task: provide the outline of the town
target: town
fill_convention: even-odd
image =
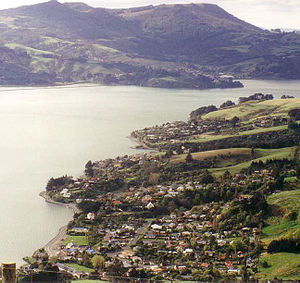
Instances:
[[[293,252],[297,252],[299,230],[297,205],[294,212],[281,209],[276,212],[271,199],[285,193],[298,193],[300,184],[299,147],[291,143],[291,147],[279,148],[235,148],[198,152],[192,152],[181,143],[181,152],[155,151],[86,163],[84,175],[78,178],[67,176],[52,178],[48,182],[44,196],[47,200],[67,206],[75,205],[76,209],[73,220],[69,222],[58,244],[54,246],[45,246],[26,259],[27,263],[19,272],[24,275],[24,279],[46,277],[50,280],[57,280],[62,273],[66,278],[74,279],[129,280],[133,278],[141,280],[176,280],[189,281],[240,280],[245,281],[266,278],[263,271],[269,265],[268,261],[262,259],[267,252],[272,254],[276,241],[286,241],[292,248]],[[285,237],[276,235],[268,236],[269,227],[277,226],[273,223],[275,218],[279,221],[288,221],[296,236]],[[294,128],[287,127],[287,123],[291,124],[291,118],[281,114],[280,126],[285,125],[285,130],[298,135]],[[166,124],[181,132],[187,127],[185,122]],[[265,124],[276,128],[273,123],[277,117],[263,120]],[[261,126],[262,118],[250,120],[257,127]],[[279,252],[287,252],[284,244]],[[188,131],[187,136],[194,135]]]

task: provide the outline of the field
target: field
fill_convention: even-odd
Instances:
[[[232,108],[223,109],[218,111],[212,112],[202,116],[203,119],[209,119],[222,118],[231,119],[236,116],[243,120],[247,120],[268,115],[281,115],[286,116],[288,111],[295,108],[300,107],[300,99],[286,99],[282,100],[269,100],[260,102],[252,101],[247,102]]]
[[[269,266],[265,268],[261,267],[259,268],[259,272],[256,277],[263,280],[269,279],[267,280],[274,280],[275,278],[285,280],[293,280],[297,281],[300,280],[300,254],[288,253],[277,253],[275,254],[265,254],[260,258],[260,262],[266,261]]]
[[[201,142],[205,142],[210,141],[223,139],[233,137],[240,136],[251,135],[269,132],[276,131],[280,131],[285,130],[288,128],[287,125],[283,125],[283,126],[272,127],[266,128],[260,128],[247,131],[244,131],[235,135],[225,135],[205,134],[200,135],[197,139],[193,139],[188,141],[190,142],[194,142],[196,143]]]
[[[292,212],[299,213],[300,205],[300,189],[297,190],[285,191],[279,193],[273,194],[267,198],[268,204],[274,206],[273,212],[273,216],[266,220],[267,226],[264,227],[262,231],[262,240],[267,246],[273,239],[288,238],[300,238],[300,223],[298,222],[297,215],[291,218]],[[263,254],[260,259],[260,265],[259,272],[256,277],[263,280],[266,279],[271,280],[275,278],[285,280],[300,280],[300,254],[290,253],[275,253],[273,254]],[[267,265],[262,266],[262,262],[267,262]]]
[[[37,49],[20,44],[14,43],[6,43],[5,45],[7,48],[14,49],[18,48],[26,50],[29,54],[34,55],[53,55],[53,52]]]
[[[237,148],[223,149],[193,153],[192,154],[192,159],[199,161],[206,159],[210,159],[214,158],[214,164],[218,167],[209,169],[210,172],[217,176],[221,175],[227,170],[231,172],[232,174],[240,172],[241,170],[250,166],[253,161],[257,162],[262,161],[264,162],[271,159],[283,159],[285,158],[290,159],[294,158],[296,147],[287,147],[289,148],[273,149],[254,149],[255,158],[251,157],[251,148]],[[171,157],[171,163],[176,164],[185,163],[187,154],[182,154]],[[241,159],[243,160],[241,163]]]
[[[211,173],[217,176],[224,174],[224,172],[228,170],[231,174],[237,173],[241,171],[242,169],[247,168],[251,165],[251,162],[256,161],[254,162],[262,161],[264,162],[271,159],[282,159],[286,158],[291,159],[295,156],[294,155],[296,147],[287,147],[289,148],[273,149],[255,149],[255,153],[260,157],[244,162],[242,162],[236,165],[218,168],[214,168],[209,170]]]
[[[231,155],[233,156],[239,154],[247,156],[250,156],[251,152],[251,149],[247,148],[232,148],[228,149],[224,149],[208,151],[202,152],[192,153],[192,156],[194,160],[202,160],[206,158],[211,158],[216,157],[222,155]],[[177,155],[171,158],[171,162],[175,164],[183,162],[185,162],[185,161],[187,154],[183,154],[181,155]]]
[[[95,280],[75,280],[70,282],[79,283],[77,282],[82,283],[106,283],[110,281]]]
[[[287,211],[287,212],[291,212],[294,211],[298,213],[298,212],[300,209],[300,190],[295,190],[291,191],[286,191],[271,195],[272,196],[268,197],[268,203],[274,205],[278,206]]]
[[[66,244],[71,243],[78,244],[76,245],[83,246],[87,246],[89,243],[86,236],[69,236],[65,241],[64,243]]]
[[[296,216],[300,210],[300,190],[286,191],[274,194],[268,197],[267,202],[275,208],[274,211],[273,216],[266,220],[267,225],[263,229],[263,237],[262,239],[264,243],[269,244],[272,240],[282,238],[295,238],[300,237],[300,222],[299,224]],[[293,217],[293,211],[296,214]]]
[[[73,268],[78,271],[85,272],[89,273],[94,271],[94,269],[86,267],[87,266],[82,266],[78,264],[72,263],[66,263],[66,265]]]

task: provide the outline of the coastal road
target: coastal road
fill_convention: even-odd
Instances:
[[[49,258],[57,255],[57,254],[60,250],[60,244],[63,243],[61,242],[67,238],[66,230],[67,232],[67,226],[62,226],[64,227],[60,228],[59,232],[55,238],[54,238],[50,241],[44,246],[45,251],[48,253],[49,257]]]

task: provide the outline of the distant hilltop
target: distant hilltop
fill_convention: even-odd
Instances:
[[[228,13],[217,5],[209,4],[180,4],[149,6],[125,9],[116,9],[94,8],[83,3],[66,3],[62,4],[57,1],[50,1],[44,3],[0,11],[1,20],[0,24],[1,48],[0,56],[1,84],[41,84],[79,82],[97,82],[105,84],[127,84],[157,87],[209,88],[220,87],[238,87],[242,85],[233,83],[231,78],[300,79],[300,35],[296,33],[266,31],[243,21]]]

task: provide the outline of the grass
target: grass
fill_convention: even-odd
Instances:
[[[78,271],[85,272],[89,273],[94,271],[94,269],[74,263],[66,263],[66,265],[72,268],[73,268]]]
[[[25,257],[24,256],[23,260],[31,264],[32,264],[36,261],[31,257],[27,257],[29,256]]]
[[[20,44],[14,43],[7,43],[4,45],[8,48],[13,49],[19,48],[24,49],[29,53],[32,55],[40,55],[44,54],[45,56],[45,54],[49,55],[54,53],[52,52],[46,51],[33,48]]]
[[[102,51],[112,53],[119,53],[120,51],[116,49],[111,48],[100,44],[93,44],[93,48],[94,47],[101,50]]]
[[[84,283],[106,283],[110,281],[96,280],[74,280],[70,282],[77,283],[77,282]]]
[[[159,78],[164,81],[176,82],[178,80],[176,78],[169,76],[167,77],[165,77]]]
[[[287,177],[283,180],[287,183],[296,183],[300,180],[296,177]]]
[[[294,158],[294,154],[296,149],[296,147],[287,147],[289,148],[273,149],[256,149],[255,152],[258,156],[262,156],[261,157],[248,161],[240,163],[236,165],[219,168],[208,169],[214,175],[218,176],[222,175],[227,170],[232,174],[234,174],[240,172],[241,170],[249,167],[253,161],[258,162],[258,161],[262,161],[264,162],[271,159],[282,159],[286,158],[290,159]]]
[[[64,242],[64,244],[72,243],[76,244],[80,246],[85,246],[89,245],[89,243],[86,236],[69,236]]]
[[[246,156],[250,156],[251,152],[251,149],[247,148],[232,148],[228,149],[224,149],[208,151],[202,152],[192,153],[192,156],[194,160],[202,160],[206,158],[211,158],[216,157],[222,155],[231,155],[233,156],[238,154],[240,155],[241,154]],[[185,162],[187,154],[180,154],[182,155],[177,155],[171,158],[171,162],[175,164]]]
[[[277,239],[290,238],[300,238],[300,223],[295,219],[291,218],[293,212],[298,214],[300,210],[300,189],[296,190],[286,191],[270,195],[267,199],[269,205],[272,205],[274,208],[273,216],[268,218],[266,221],[267,225],[263,228],[262,233],[262,239],[265,244],[269,244],[273,240]]]
[[[283,126],[272,127],[266,128],[260,128],[247,131],[244,131],[234,135],[221,135],[207,134],[199,136],[199,138],[191,140],[188,141],[190,142],[196,143],[201,142],[205,142],[210,141],[217,140],[234,137],[240,136],[251,135],[269,132],[276,131],[280,131],[285,130],[289,127],[287,125],[283,125]]]
[[[220,110],[213,112],[207,114],[202,116],[203,119],[209,119],[222,118],[231,119],[236,116],[243,120],[259,117],[266,115],[282,115],[286,116],[288,111],[295,108],[300,107],[300,99],[288,99],[282,100],[278,99],[276,100],[269,100],[260,102],[254,101],[250,101],[242,104],[235,107]]]
[[[283,280],[300,280],[300,254],[288,253],[277,253],[273,254],[265,254],[260,257],[260,262],[265,261],[268,263],[269,267],[265,268],[259,266],[259,271],[256,277],[263,280],[273,280],[276,278]]]
[[[217,157],[221,155],[226,155],[229,157],[230,153],[231,157],[225,160],[218,162],[219,168],[208,169],[213,175],[219,176],[223,174],[227,169],[232,174],[240,172],[241,170],[250,166],[253,161],[261,161],[265,162],[272,159],[282,159],[286,158],[290,159],[294,158],[296,147],[287,147],[289,148],[273,149],[255,149],[256,159],[251,159],[251,148],[238,148],[222,149],[202,152],[192,153],[193,159],[198,161],[202,160],[206,158],[212,158]],[[170,158],[171,163],[176,164],[181,163],[185,163],[187,154],[182,154],[180,155],[176,155]],[[244,157],[247,161],[236,164],[238,160],[234,157],[238,155],[244,155]]]
[[[272,240],[278,239],[289,238],[295,238],[299,236],[300,236],[300,226],[295,219],[293,222],[285,219],[276,218],[272,218],[268,220],[268,222],[271,224],[267,226],[263,228],[262,233],[262,239],[265,244],[269,244]],[[278,224],[275,223],[277,222]]]
[[[269,204],[278,206],[287,211],[291,212],[293,211],[298,212],[300,209],[300,189],[298,190],[289,191],[285,191],[278,193],[274,194],[268,197],[268,202]]]
[[[204,134],[200,135],[197,139],[192,139],[188,141],[194,143],[202,142],[206,142],[216,140],[223,139],[227,138],[234,137],[234,135],[221,135],[208,134]]]

